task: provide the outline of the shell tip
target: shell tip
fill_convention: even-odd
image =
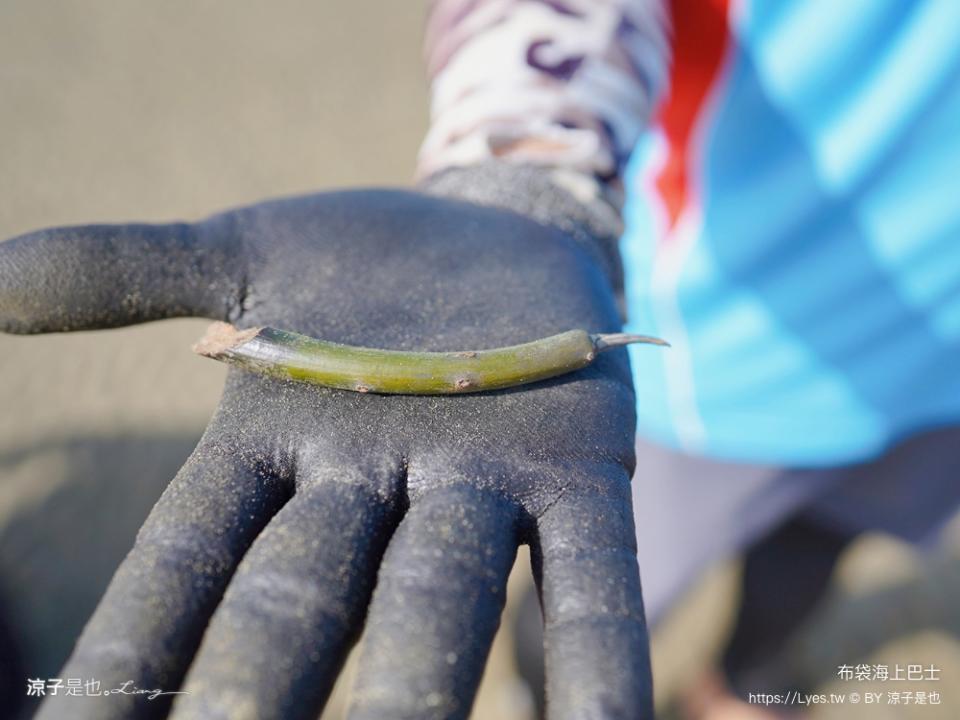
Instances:
[[[240,330],[231,324],[217,321],[211,324],[203,337],[192,346],[193,352],[206,357],[216,358],[224,353],[249,341],[259,333],[262,328],[256,327],[244,330]]]
[[[611,333],[607,334],[598,334],[590,335],[598,352],[614,347],[624,346],[638,343],[655,345],[663,347],[670,347],[670,343],[660,338],[651,336],[623,333]]]

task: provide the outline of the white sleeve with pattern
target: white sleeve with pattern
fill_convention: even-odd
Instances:
[[[431,88],[431,126],[420,152],[418,173],[422,178],[451,167],[467,166],[495,158],[559,169],[595,179],[605,185],[617,185],[622,168],[647,122],[666,77],[668,51],[664,15],[660,0],[434,0],[428,22],[425,49]]]

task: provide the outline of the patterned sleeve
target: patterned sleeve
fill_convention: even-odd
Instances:
[[[469,166],[494,159],[558,169],[596,180],[607,191],[618,185],[622,168],[645,124],[666,76],[668,46],[661,0],[434,0],[427,25],[425,49],[431,88],[431,127],[420,151],[418,173],[421,178],[451,168]]]

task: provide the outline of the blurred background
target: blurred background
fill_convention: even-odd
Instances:
[[[426,0],[247,0],[243,2],[112,0],[6,0],[0,4],[0,239],[44,226],[99,221],[195,219],[222,208],[273,196],[346,186],[407,184],[426,123],[426,90],[419,52]],[[9,620],[5,631],[18,654],[2,658],[7,681],[25,695],[27,678],[54,677],[149,508],[192,448],[217,401],[224,373],[222,366],[198,359],[188,349],[207,323],[183,320],[107,332],[31,338],[0,337],[0,610]],[[813,718],[960,718],[960,689],[948,680],[960,676],[960,525],[954,522],[947,547],[924,555],[880,536],[864,538],[843,558],[833,592],[783,656],[784,672],[827,693],[852,689],[836,679],[836,666],[863,662],[935,664],[942,670],[941,691],[941,706],[824,706],[811,712]],[[737,564],[733,559],[710,574],[656,634],[654,660],[659,708],[669,718],[674,693],[714,656],[729,628]],[[473,716],[479,720],[528,720],[533,700],[516,675],[508,636],[500,633]],[[522,552],[511,585],[510,617],[528,581],[528,560]],[[344,693],[340,689],[324,717],[341,717]],[[891,688],[859,683],[860,692]],[[16,717],[12,710],[0,708],[0,717]]]

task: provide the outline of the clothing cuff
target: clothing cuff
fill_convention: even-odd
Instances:
[[[589,175],[564,169],[518,164],[505,161],[487,161],[468,166],[448,168],[420,181],[419,188],[428,193],[508,210],[524,215],[542,225],[558,229],[570,236],[592,256],[609,278],[618,300],[622,306],[623,275],[618,243],[623,228],[621,215],[614,201],[607,197],[605,186]]]

